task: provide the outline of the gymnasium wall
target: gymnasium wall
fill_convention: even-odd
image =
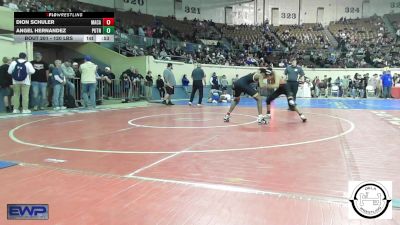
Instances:
[[[120,74],[131,66],[133,66],[138,69],[141,74],[146,74],[147,70],[146,69],[146,61],[148,57],[127,57],[120,54],[112,50],[103,47],[97,44],[93,43],[70,43],[62,45],[65,47],[70,49],[83,55],[91,55],[96,61],[100,62],[105,65],[110,66],[115,75],[119,77]]]
[[[0,7],[0,16],[1,20],[0,25],[0,30],[10,31],[10,33],[13,33],[14,27],[14,18],[13,11],[5,7],[1,6]]]
[[[339,20],[341,17],[354,18],[368,17],[376,14],[381,16],[388,13],[395,12],[400,12],[400,0],[295,0],[257,0],[247,3],[237,4],[238,1],[212,1],[190,0],[183,0],[177,3],[173,0],[117,0],[113,1],[103,0],[79,0],[79,1],[113,8],[114,6],[121,10],[131,10],[153,15],[164,16],[174,15],[179,19],[186,17],[189,19],[212,19],[214,22],[225,23],[225,6],[233,7],[232,12],[227,16],[233,20],[233,24],[241,24],[245,23],[249,24],[262,23],[263,19],[263,7],[264,9],[264,16],[270,20],[274,20],[274,24],[279,25],[287,24],[310,23],[317,23],[317,10],[319,7],[321,16],[318,20],[326,26],[331,21]],[[275,18],[272,14],[272,8],[277,8]]]
[[[32,60],[33,58],[33,46],[31,42],[14,42],[14,38],[0,35],[0,44],[1,48],[0,53],[0,60],[5,56],[9,58],[14,57],[18,57],[18,56],[20,52],[24,52],[27,54],[28,60]]]
[[[326,75],[335,79],[339,76],[350,75],[353,77],[355,73],[359,73],[363,74],[368,73],[371,75],[375,73],[381,74],[383,70],[374,68],[368,69],[364,68],[350,69],[312,69],[304,68],[306,76],[312,79],[316,76],[322,77]],[[209,79],[214,71],[218,76],[227,75],[228,80],[230,84],[232,79],[238,74],[242,76],[255,71],[258,68],[254,67],[243,67],[229,66],[213,65],[204,64],[202,67],[206,74],[207,78],[207,84],[209,84]],[[192,72],[196,65],[194,64],[188,64],[177,62],[173,62],[173,71],[178,84],[181,85],[181,79],[183,74],[187,74],[189,79]],[[147,70],[151,70],[153,72],[153,76],[156,77],[159,73],[161,76],[163,72],[167,65],[170,61],[155,60],[151,57],[147,57],[147,64],[146,66]],[[283,74],[284,68],[275,68],[275,72]],[[400,68],[391,68],[392,72],[400,73]]]

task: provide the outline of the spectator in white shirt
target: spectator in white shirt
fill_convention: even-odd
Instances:
[[[29,93],[31,82],[31,74],[35,73],[35,70],[30,62],[27,61],[27,55],[24,53],[20,53],[19,58],[11,63],[8,72],[13,78],[13,89],[14,93],[12,101],[14,108],[13,113],[20,113],[19,109],[20,103],[20,97],[22,94],[22,113],[26,113],[28,114],[32,112],[29,109]],[[25,79],[21,80],[20,79],[16,80],[13,74],[19,71],[21,77],[25,77]]]

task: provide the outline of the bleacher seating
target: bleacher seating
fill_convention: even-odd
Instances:
[[[291,48],[304,49],[308,49],[312,48],[319,49],[325,48],[329,44],[329,40],[324,31],[321,25],[317,24],[304,24],[300,26],[296,25],[282,25],[275,28],[276,35]]]

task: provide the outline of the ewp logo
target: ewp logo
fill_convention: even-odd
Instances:
[[[49,216],[49,210],[48,204],[8,204],[7,207],[7,219],[10,220],[48,220]]]

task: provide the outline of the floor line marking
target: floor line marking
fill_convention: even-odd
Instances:
[[[149,165],[142,167],[127,175],[125,176],[127,177],[134,176],[134,175],[139,173],[143,171],[159,164],[162,163],[162,162],[174,157],[178,155],[183,153],[185,151],[180,151],[182,152],[177,152],[169,156],[163,158]]]
[[[190,153],[208,153],[227,152],[242,151],[263,150],[272,149],[270,148],[288,147],[301,145],[314,143],[321,142],[334,139],[340,137],[344,136],[352,132],[356,128],[353,122],[349,120],[335,116],[327,114],[315,113],[307,112],[307,114],[311,114],[330,117],[331,118],[338,119],[347,123],[350,124],[350,128],[346,131],[333,136],[324,138],[307,141],[285,144],[272,145],[252,147],[242,148],[220,149],[189,150],[185,152]],[[20,140],[16,137],[14,133],[19,129],[23,127],[28,125],[46,120],[52,119],[54,118],[47,118],[26,123],[18,126],[9,131],[9,137],[15,142],[20,144],[25,145],[54,150],[71,151],[82,152],[101,153],[124,154],[174,154],[180,151],[151,151],[120,151],[106,150],[90,149],[72,148],[68,148],[53,146],[38,144],[31,143]]]
[[[202,112],[200,113],[181,113],[167,114],[163,114],[149,115],[136,118],[128,121],[129,125],[141,128],[145,128],[164,129],[200,129],[221,128],[234,127],[241,126],[250,124],[258,122],[256,121],[257,117],[244,114],[238,114],[234,113],[231,115],[236,115],[249,117],[254,118],[254,120],[249,122],[244,123],[227,125],[219,126],[199,126],[195,127],[191,126],[156,126],[146,125],[136,124],[132,121],[135,121],[147,118],[156,117],[168,116],[185,115],[196,115],[201,114],[199,115],[206,114],[220,114],[224,115],[224,113],[210,112]]]
[[[157,178],[138,176],[135,175],[131,176],[124,176],[130,178],[147,181],[165,183],[175,184],[189,186],[206,189],[242,193],[261,195],[265,195],[281,197],[285,197],[293,199],[306,200],[314,200],[322,202],[326,202],[338,204],[342,205],[348,203],[348,199],[339,197],[320,196],[296,193],[284,192],[277,192],[264,190],[260,190],[251,188],[235,186],[222,184],[216,184],[197,182],[168,179]]]
[[[335,204],[344,205],[348,203],[348,199],[346,197],[322,196],[306,194],[291,192],[283,192],[264,190],[260,190],[252,188],[244,187],[222,184],[215,184],[200,182],[186,181],[182,181],[178,180],[157,178],[138,176],[123,176],[115,174],[111,174],[88,171],[84,171],[76,169],[71,169],[56,167],[48,165],[35,164],[29,163],[20,163],[19,166],[45,168],[51,170],[45,173],[50,173],[55,171],[59,171],[67,173],[87,175],[99,177],[104,178],[114,178],[131,179],[135,179],[143,181],[175,184],[207,189],[251,194],[270,196],[279,197],[286,197],[291,199],[306,200],[308,201],[313,200],[321,202],[331,203]],[[82,187],[83,190],[86,187]],[[395,207],[393,210],[397,210]],[[39,176],[43,174],[39,174]]]
[[[53,124],[55,125],[59,125],[63,124],[74,123],[83,121],[85,120],[75,120],[71,121],[68,121],[56,123]]]
[[[127,175],[125,176],[128,177],[133,176],[145,170],[155,166],[169,159],[184,153],[188,150],[195,146],[200,145],[205,142],[207,142],[214,139],[220,137],[217,135],[212,137],[211,137],[196,143],[186,148],[181,151],[175,153],[169,156],[163,158],[149,165],[142,167]]]

